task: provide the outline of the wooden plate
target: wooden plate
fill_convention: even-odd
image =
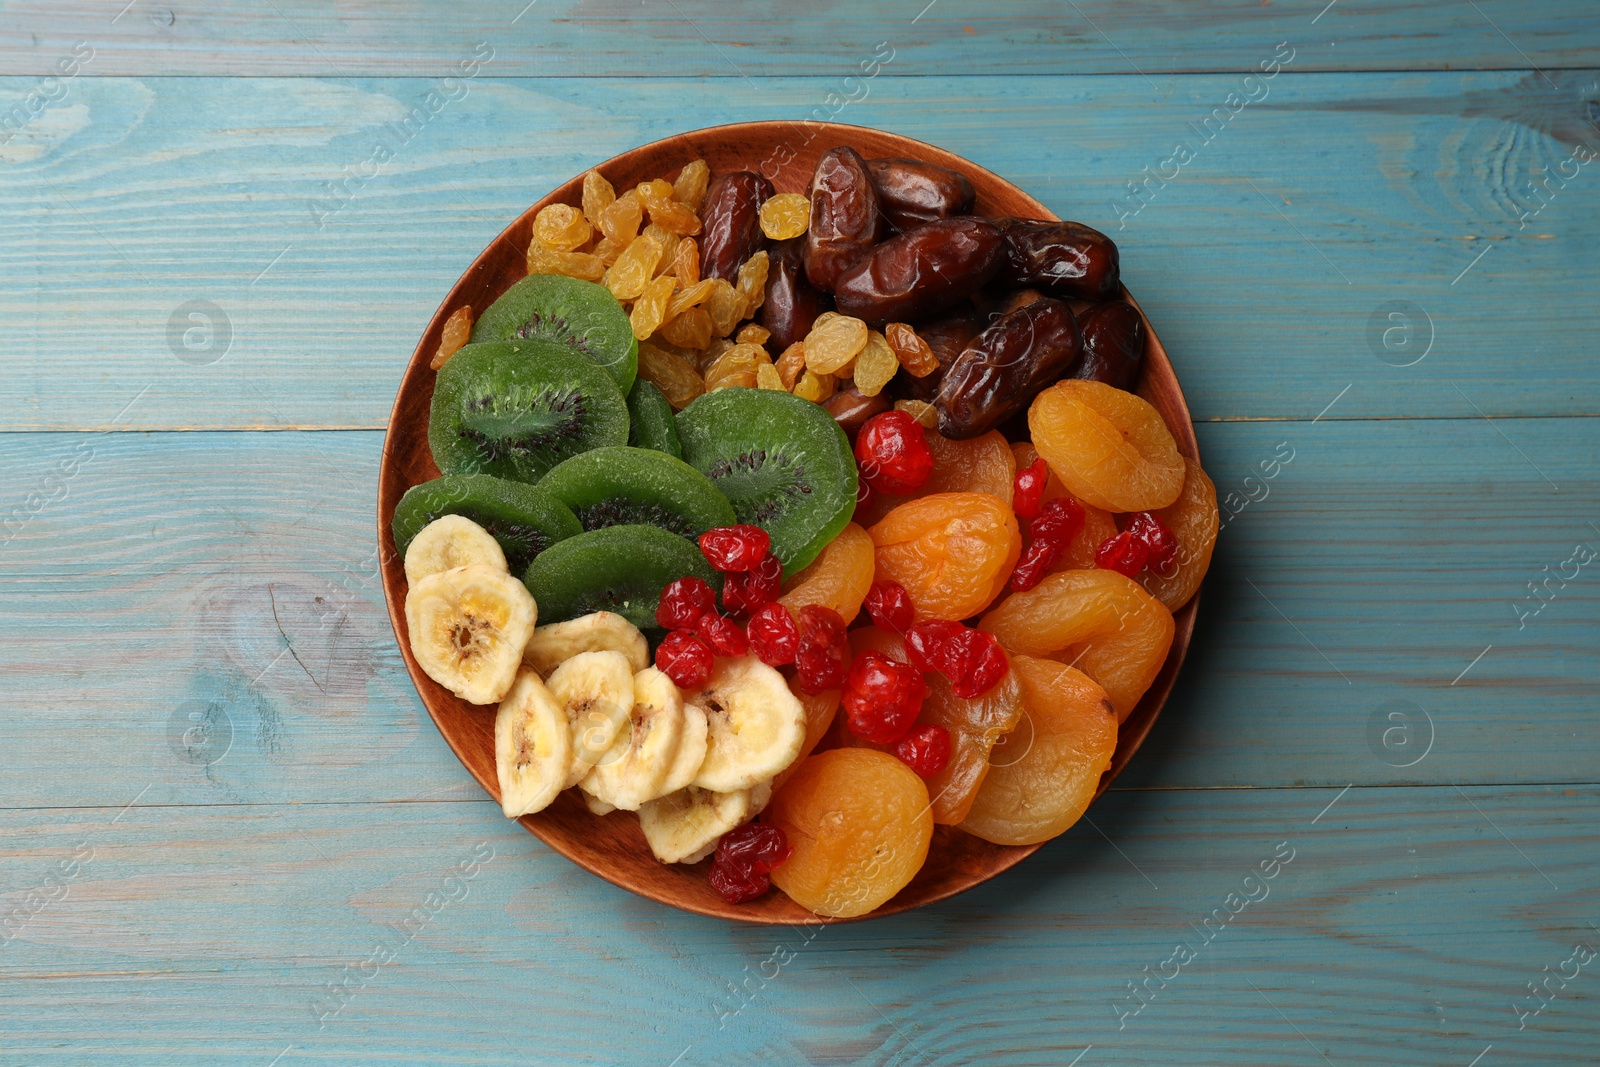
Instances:
[[[469,705],[428,678],[412,657],[404,613],[405,577],[390,529],[393,512],[406,488],[438,476],[427,443],[427,424],[435,374],[428,368],[448,315],[464,303],[479,313],[525,272],[525,255],[535,214],[550,203],[580,204],[581,174],[530,207],[486,248],[447,295],[418,344],[401,382],[390,420],[381,467],[377,515],[384,591],[398,643],[418,692],[444,738],[487,793],[499,799],[493,752],[494,709]],[[740,169],[761,170],[781,192],[805,192],[820,153],[847,144],[867,157],[920,157],[968,175],[977,192],[976,214],[1055,219],[1042,204],[998,176],[948,152],[906,137],[854,126],[771,121],[736,124],[687,132],[634,149],[599,165],[600,171],[619,189],[675,173],[694,158],[705,158],[714,174]],[[546,811],[520,819],[527,829],[568,859],[614,884],[661,903],[705,915],[764,924],[826,921],[776,891],[744,905],[727,905],[707,885],[708,860],[694,866],[664,865],[653,859],[634,817],[623,812],[596,818],[569,789]],[[936,827],[927,862],[915,879],[893,899],[864,918],[888,915],[944,899],[994,877],[1030,856],[1040,846],[997,846],[950,827]],[[1177,613],[1172,650],[1152,686],[1120,730],[1115,756],[1099,787],[1102,793],[1137,751],[1170,693],[1192,635],[1198,596]],[[1151,327],[1139,392],[1159,409],[1184,455],[1199,460],[1188,409],[1167,356]]]

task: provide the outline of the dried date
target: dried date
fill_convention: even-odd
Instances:
[[[853,436],[870,417],[890,409],[890,398],[882,393],[869,397],[862,394],[853,385],[839,390],[822,404],[847,434]]]
[[[890,321],[916,323],[979,291],[993,276],[1000,265],[1004,243],[1001,231],[991,220],[969,216],[932,221],[884,242],[840,277],[834,293],[839,312],[861,318],[876,327]]]
[[[765,299],[760,310],[760,323],[770,332],[769,349],[774,352],[781,352],[794,342],[803,340],[817,316],[831,305],[831,301],[808,283],[804,271],[804,238],[797,237],[771,246]]]
[[[805,271],[810,284],[824,292],[833,292],[841,275],[866,255],[881,235],[882,217],[878,197],[863,159],[854,149],[841,146],[829,150],[819,158],[810,189],[812,207],[804,254]]]
[[[704,203],[700,244],[701,277],[735,282],[739,265],[764,246],[766,239],[759,225],[759,210],[762,203],[774,194],[774,187],[767,179],[753,172],[739,171],[720,176],[711,182]]]
[[[903,385],[903,391],[907,398],[931,401],[935,399],[945,371],[982,327],[979,317],[971,308],[952,313],[925,325],[916,328],[917,335],[928,344],[939,365],[936,371],[919,379],[903,371],[896,376],[895,383]]]
[[[883,213],[890,224],[903,231],[929,221],[971,213],[975,198],[974,187],[965,176],[951,169],[918,160],[898,158],[869,160],[867,164]]]
[[[1084,342],[1084,358],[1071,377],[1098,381],[1123,390],[1133,390],[1138,380],[1145,349],[1145,328],[1143,319],[1135,308],[1124,302],[1116,301],[1091,306],[1083,312],[1079,320]]]
[[[1083,337],[1070,307],[1059,299],[1043,298],[1007,314],[976,336],[945,372],[935,403],[939,411],[939,432],[953,440],[977,437],[1029,405],[1039,391],[1061,378],[1070,375],[1083,354]]]
[[[1005,232],[1005,254],[995,280],[1002,286],[1014,289],[1032,286],[1054,297],[1100,300],[1115,297],[1120,285],[1118,248],[1109,237],[1089,227],[1071,221],[1053,222],[1005,218],[994,220]]]

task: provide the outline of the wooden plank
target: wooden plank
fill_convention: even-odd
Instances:
[[[1058,74],[1251,70],[1275,42],[1288,39],[1304,46],[1309,70],[1433,70],[1592,66],[1600,27],[1592,6],[1570,0],[1533,5],[1497,0],[1475,5],[1310,3],[1261,5],[1224,2],[1119,4],[1096,0],[1063,6],[1007,1],[976,6],[923,0],[865,5],[748,6],[693,0],[649,4],[555,0],[430,5],[412,0],[371,11],[307,0],[281,0],[263,7],[238,0],[199,7],[32,0],[9,4],[0,22],[0,64],[17,73],[43,74],[80,39],[93,45],[95,73],[141,75],[446,75],[484,43],[493,48],[493,67],[505,75],[738,77],[766,73],[846,76],[879,40],[893,43],[895,72],[931,76],[1009,71]]]
[[[829,90],[825,80],[763,78],[732,93],[707,93],[703,81],[478,80],[407,140],[393,126],[429,92],[426,80],[177,79],[144,81],[79,77],[62,100],[0,150],[0,322],[11,341],[0,354],[0,425],[9,430],[102,428],[200,428],[383,427],[402,365],[444,293],[488,240],[547,188],[623,149],[690,126],[753,118],[799,118]],[[1183,77],[1153,101],[1138,77],[882,79],[840,118],[932,140],[1014,179],[1059,212],[1110,230],[1122,244],[1126,278],[1160,329],[1199,419],[1312,417],[1338,396],[1328,418],[1600,413],[1600,388],[1588,356],[1600,313],[1590,295],[1600,283],[1600,214],[1588,210],[1595,167],[1586,165],[1519,231],[1528,181],[1592,139],[1572,76],[1553,73],[1568,84],[1558,95],[1533,74],[1374,76],[1283,74],[1168,183],[1139,206],[1126,187],[1161,164],[1240,83],[1236,75]],[[395,148],[395,159],[368,168],[377,144]]]
[[[9,538],[0,550],[0,733],[12,760],[0,783],[0,806],[63,805],[61,769],[91,763],[95,772],[72,783],[70,804],[120,805],[153,781],[146,803],[468,799],[479,795],[424,715],[396,650],[374,574],[373,488],[382,440],[373,432],[271,434],[0,435],[0,500]],[[1600,599],[1593,563],[1532,593],[1526,585],[1559,573],[1578,542],[1600,552],[1600,439],[1592,419],[1475,420],[1209,424],[1201,428],[1202,455],[1224,498],[1255,496],[1224,529],[1203,600],[1199,631],[1174,698],[1124,784],[1175,786],[1592,781],[1598,745],[1593,714]]]
[[[1080,1064],[1409,1065],[1467,1064],[1492,1044],[1495,1063],[1590,1064],[1600,1034],[1591,963],[1517,1029],[1529,982],[1572,969],[1573,945],[1600,945],[1589,904],[1600,887],[1600,790],[1495,787],[1111,792],[1079,826],[1011,873],[958,899],[883,921],[809,930],[738,927],[675,912],[617,890],[555,856],[487,804],[291,805],[0,812],[0,880],[12,920],[1,961],[5,1062],[47,1067],[105,1059],[121,1064],[418,1063],[463,1064],[673,1063],[1066,1064],[1092,1045]],[[1127,986],[1149,976],[1148,1003],[1138,1012]],[[1180,943],[1196,954],[1181,967],[1169,962]]]

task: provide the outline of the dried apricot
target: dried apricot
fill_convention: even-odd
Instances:
[[[985,608],[1004,585],[1022,548],[1018,524],[1007,502],[987,493],[956,492],[931,494],[900,505],[868,531],[876,547],[876,579],[897,581],[905,588],[922,617],[955,620],[966,619]]]
[[[1095,381],[1071,379],[1057,383],[1039,394],[1027,413],[1032,442],[1069,491],[1082,502],[1113,512],[1132,512],[1165,507],[1176,499],[1182,487],[1185,467],[1174,440],[1155,408],[1134,394]]]
[[[1079,501],[1085,513],[1085,521],[1072,538],[1053,570],[1083,569],[1095,567],[1095,552],[1103,542],[1117,533],[1115,518],[1111,513]],[[1031,465],[1039,457],[1033,445],[1025,441],[1011,444],[1018,471]],[[1040,501],[1072,496],[1052,470]]]
[[[1037,844],[1061,834],[1079,819],[1095,795],[1101,777],[1109,765],[1116,746],[1117,718],[1105,690],[1081,671],[1050,660],[1012,656],[1012,671],[1019,683],[1029,731],[1027,748],[1014,755],[996,756],[961,826],[982,839],[1004,845]]]
[[[656,385],[675,410],[681,410],[705,391],[704,381],[699,372],[685,359],[654,344],[640,342],[638,346],[638,375]]]
[[[1009,504],[1014,487],[1016,463],[1011,447],[999,431],[991,431],[978,437],[966,440],[953,440],[935,432],[926,433],[926,440],[934,459],[933,472],[917,495],[954,492],[978,492],[990,494]],[[881,494],[872,501],[862,514],[864,525],[876,522],[910,497]]]
[[[935,824],[948,825],[960,823],[967,815],[988,770],[991,750],[1015,729],[1024,712],[1022,693],[1016,678],[1010,674],[975,700],[957,696],[950,680],[937,672],[925,674],[928,690],[916,726],[941,725],[950,735],[951,755],[944,768],[926,779]],[[854,655],[873,648],[897,660],[908,660],[902,637],[873,626],[851,631],[851,644]],[[892,746],[873,746],[845,730],[843,744],[892,751]]]
[[[540,210],[536,216],[533,225],[533,238],[548,248],[563,252],[574,252],[592,238],[593,229],[589,221],[577,209],[565,204],[551,204]]]
[[[1170,610],[1175,611],[1191,599],[1208,570],[1218,532],[1219,516],[1214,485],[1196,461],[1185,458],[1186,472],[1184,485],[1177,501],[1155,513],[1178,539],[1178,566],[1176,572],[1163,577],[1147,570],[1141,577],[1141,584]]]
[[[800,703],[806,714],[806,734],[799,754],[791,765],[773,778],[772,788],[777,791],[798,767],[817,747],[828,734],[840,705],[841,695],[840,690],[826,690],[817,694],[807,694],[793,678],[788,683],[791,691]]]
[[[455,310],[448,318],[441,332],[441,339],[439,347],[430,364],[430,368],[436,370],[443,366],[469,339],[473,320],[472,307],[464,305]]]
[[[772,881],[801,906],[825,917],[850,917],[866,914],[890,899],[913,878],[926,859],[933,829],[926,785],[897,757],[868,749],[834,749],[807,758],[772,799],[764,819],[782,829],[794,851],[788,860],[772,872]]]
[[[839,535],[825,546],[815,560],[785,582],[779,601],[796,614],[807,604],[819,604],[836,610],[847,624],[855,619],[874,579],[875,553],[873,540],[862,527],[852,522],[846,525]]]
[[[983,618],[979,627],[995,634],[1010,652],[1028,656],[1052,658],[1074,665],[1105,688],[1116,709],[1119,723],[1125,720],[1161,669],[1173,639],[1174,623],[1166,608],[1131,579],[1108,569],[1066,570],[1048,576],[1032,590],[1015,593]]]
[[[811,203],[808,195],[797,193],[780,193],[766,200],[760,207],[759,220],[762,231],[769,239],[784,240],[797,237],[806,232],[809,222]]]

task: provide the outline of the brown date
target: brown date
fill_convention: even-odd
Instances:
[[[890,398],[883,393],[870,397],[863,395],[853,385],[836,391],[823,405],[845,432],[853,437],[867,419],[889,409],[891,405]]]
[[[979,436],[1027,406],[1042,389],[1070,373],[1083,354],[1083,338],[1071,309],[1061,300],[1046,297],[1006,314],[975,337],[946,370],[935,403],[939,411],[939,433],[955,440]]]
[[[1116,245],[1109,237],[1089,227],[1071,221],[1053,222],[1009,218],[995,220],[1005,231],[1005,255],[995,281],[1006,288],[1035,287],[1052,296],[1065,298],[1076,297],[1098,300],[1114,297],[1120,285],[1119,258]]]
[[[965,176],[953,170],[923,161],[899,158],[871,159],[867,165],[885,217],[896,228],[903,231],[925,222],[971,213],[975,198],[974,187]]]
[[[753,172],[739,171],[719,176],[712,181],[707,191],[702,212],[702,234],[700,238],[701,275],[705,278],[718,278],[734,283],[740,265],[763,246],[766,239],[759,225],[759,210],[762,203],[774,194],[774,187],[767,179]]]
[[[932,221],[884,242],[840,277],[834,292],[838,312],[865,320],[877,327],[889,321],[914,323],[972,295],[990,280],[1000,264],[1004,244],[1000,229],[988,219],[966,216]]]
[[[1142,317],[1129,303],[1117,301],[1093,305],[1084,311],[1079,319],[1084,341],[1084,359],[1071,377],[1094,380],[1124,390],[1133,391],[1138,380],[1145,349],[1145,327]]]
[[[864,160],[854,149],[842,146],[828,150],[819,158],[810,189],[811,212],[805,247],[804,264],[807,277],[812,286],[825,292],[832,292],[842,274],[868,253],[880,235],[882,224],[881,208]]]
[[[895,385],[902,386],[906,397],[932,402],[936,396],[945,371],[981,328],[981,320],[969,307],[915,328],[917,333],[929,346],[940,367],[926,377],[916,378],[903,370],[896,375]]]
[[[774,245],[769,250],[769,269],[765,298],[760,311],[760,322],[771,334],[768,346],[772,352],[781,352],[791,344],[804,339],[815,318],[832,303],[808,283],[804,273],[804,238],[797,237]]]

